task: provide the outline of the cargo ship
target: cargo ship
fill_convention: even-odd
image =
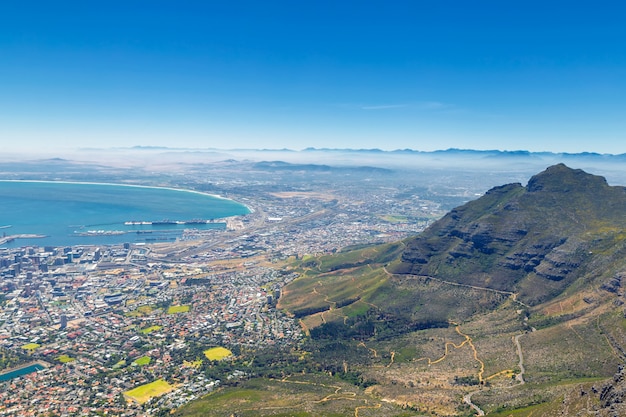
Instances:
[[[179,221],[164,219],[166,220],[154,221],[127,221],[123,224],[128,225],[154,225],[158,226],[165,225],[185,225],[204,224],[217,223],[221,223],[224,221],[216,220],[195,219],[184,221]]]

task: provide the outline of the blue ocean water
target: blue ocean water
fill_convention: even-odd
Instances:
[[[91,245],[168,240],[173,240],[186,228],[208,229],[225,226],[218,223],[184,225],[178,224],[129,225],[125,222],[149,222],[206,220],[222,218],[230,216],[248,214],[249,210],[246,206],[234,201],[186,190],[106,184],[46,182],[0,181],[0,237],[23,234],[38,234],[48,236],[44,238],[17,239],[1,246],[6,247],[16,247],[32,245],[43,246]],[[124,234],[102,235],[102,231],[126,232]],[[84,236],[94,231],[94,235]]]

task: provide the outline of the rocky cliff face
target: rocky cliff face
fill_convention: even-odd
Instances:
[[[531,178],[525,188],[520,184],[510,184],[494,188],[478,199],[453,210],[419,236],[409,241],[396,273],[432,276],[461,283],[519,292],[530,302],[539,302],[557,294],[588,269],[586,263],[596,249],[600,249],[607,234],[613,235],[626,225],[626,188],[609,186],[604,178],[569,168],[561,164],[549,168]]]

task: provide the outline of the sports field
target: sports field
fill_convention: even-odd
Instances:
[[[157,380],[137,387],[124,393],[125,396],[139,403],[139,404],[143,404],[152,398],[162,395],[171,391],[175,388],[169,384],[165,381],[161,379]]]
[[[157,331],[162,329],[162,326],[156,325],[154,325],[140,330],[140,333],[144,334],[148,334],[152,332]]]
[[[26,350],[30,350],[32,351],[42,346],[36,343],[29,343],[22,346],[22,349]]]
[[[170,306],[167,311],[167,315],[168,314],[187,313],[190,309],[190,306],[188,305],[179,305],[175,306]]]
[[[142,356],[134,361],[135,364],[141,366],[142,366],[150,364],[151,360],[151,357],[147,356]]]
[[[231,351],[225,348],[221,347],[215,347],[204,351],[204,354],[207,359],[212,360],[220,360],[232,355]]]

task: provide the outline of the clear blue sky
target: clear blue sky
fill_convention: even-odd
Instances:
[[[0,2],[0,151],[23,147],[98,147],[146,145],[211,148],[291,148],[320,147],[436,150],[449,148],[618,153],[626,153],[626,4],[616,1],[448,1],[444,0],[374,1],[157,1],[47,1],[9,0]]]

